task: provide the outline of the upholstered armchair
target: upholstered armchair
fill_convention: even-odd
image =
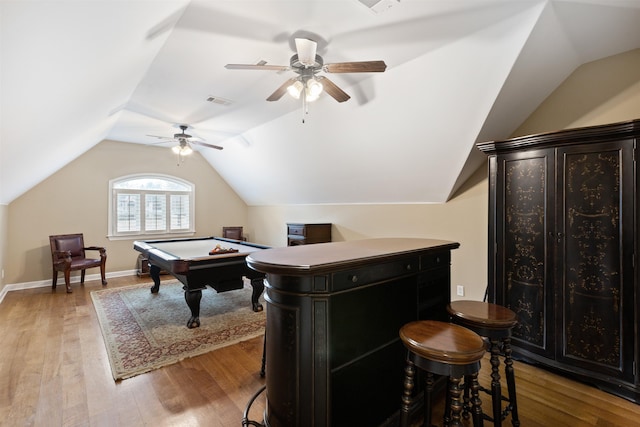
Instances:
[[[101,278],[103,286],[107,284],[105,277],[105,268],[107,255],[104,247],[91,246],[85,247],[84,243],[83,234],[75,234],[55,235],[49,236],[52,258],[53,271],[52,288],[56,289],[58,273],[63,271],[65,280],[66,290],[70,294],[72,291],[70,281],[70,272],[80,270],[81,272],[81,282],[83,285],[85,278],[85,270],[88,268],[100,267]],[[99,252],[99,258],[87,258],[84,251],[95,251]]]
[[[246,239],[243,235],[243,227],[241,226],[223,226],[223,237],[226,238],[244,241],[246,241]]]

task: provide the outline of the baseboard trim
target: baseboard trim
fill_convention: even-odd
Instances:
[[[53,281],[49,280],[45,280],[7,284],[0,290],[0,304],[9,291],[13,291],[30,289],[44,287],[51,287]],[[137,270],[125,270],[127,271],[122,271],[107,273],[105,275],[107,279],[112,278],[129,276],[137,274]],[[100,280],[101,276],[98,272],[97,274],[89,274],[85,275],[85,281]],[[71,276],[71,283],[80,283],[80,275]],[[64,278],[61,283],[59,278],[58,280],[58,285],[62,284],[64,288]]]

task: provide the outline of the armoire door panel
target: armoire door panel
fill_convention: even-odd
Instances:
[[[559,361],[565,361],[586,369],[597,369],[610,375],[632,379],[631,363],[625,364],[625,343],[634,341],[630,330],[624,329],[623,305],[633,300],[633,279],[630,272],[624,271],[624,260],[632,261],[633,246],[625,244],[624,233],[633,233],[633,140],[558,148],[558,162],[561,171],[558,175],[559,213],[562,237],[559,241],[558,273],[562,291],[558,293],[558,312],[564,314],[557,318]],[[625,295],[631,298],[624,302]],[[631,340],[625,339],[625,332]]]
[[[498,243],[498,250],[501,254],[499,266],[500,278],[497,284],[503,288],[501,292],[504,296],[503,304],[516,312],[518,322],[513,331],[513,341],[530,351],[540,354],[545,354],[552,351],[553,322],[546,321],[553,299],[546,284],[550,274],[550,264],[547,260],[550,245],[548,233],[548,225],[553,216],[553,212],[547,212],[549,203],[553,196],[553,149],[503,157],[501,161],[504,186],[502,190],[501,211],[504,216],[499,222],[504,228],[498,231],[501,239]]]

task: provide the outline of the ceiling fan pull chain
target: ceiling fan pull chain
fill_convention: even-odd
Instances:
[[[301,95],[302,101],[302,123],[305,123],[305,115],[308,114],[308,110],[306,98],[306,85],[304,85],[302,91]]]

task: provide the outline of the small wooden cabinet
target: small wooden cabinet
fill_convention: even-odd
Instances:
[[[518,315],[518,325],[513,329],[512,347],[516,357],[569,373],[612,393],[640,403],[640,383],[637,370],[638,344],[638,271],[635,260],[638,243],[638,171],[635,151],[640,132],[640,120],[576,129],[478,144],[478,148],[489,155],[489,301],[510,307]]]
[[[330,223],[307,224],[303,223],[287,223],[287,236],[288,246],[304,245],[309,244],[331,242],[331,230],[332,224]]]
[[[140,254],[137,259],[136,265],[137,275],[137,276],[142,277],[149,276],[149,266],[148,259],[141,254]]]

